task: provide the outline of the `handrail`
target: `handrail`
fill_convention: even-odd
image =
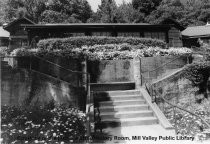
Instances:
[[[209,128],[210,128],[210,124],[209,124],[200,116],[192,112],[177,105],[173,104],[168,101],[161,95],[162,96],[160,96],[162,100],[163,100],[174,108],[177,108],[181,110],[191,114],[197,117]],[[153,90],[154,92],[152,84],[148,79],[149,78],[145,78],[143,75],[143,73],[140,73],[141,77],[142,80],[144,78],[146,82],[144,84],[145,88],[149,94],[152,98],[152,102],[156,102],[156,96],[155,94],[155,98],[153,98],[154,94],[153,96]],[[154,69],[146,72],[147,73],[158,70],[159,69],[163,67],[168,64],[169,64],[178,58],[177,56],[176,58],[166,63],[165,63],[157,68]],[[152,91],[152,92],[149,91],[151,87]],[[175,120],[175,126],[176,124],[176,118]],[[191,53],[194,54],[199,54],[197,53]],[[174,109],[174,114],[176,113]],[[175,127],[175,132],[176,130],[176,125]],[[146,86],[149,85],[151,86]]]
[[[210,129],[210,125],[200,116],[194,113],[179,106],[173,104],[168,101],[163,97],[161,95],[161,97],[164,101],[170,105],[172,105],[172,106],[184,111],[189,113],[197,117],[202,120],[203,124],[204,122]]]
[[[85,74],[86,76],[86,88],[87,94],[86,107],[88,104],[88,107],[86,111],[86,114],[90,113],[90,109],[93,105],[94,104],[90,104],[91,100],[90,87],[90,73],[86,72],[77,71],[71,70],[59,65],[48,60],[42,58],[38,56],[34,56],[32,57],[36,57],[36,58],[51,64],[55,66],[65,70],[72,73]],[[47,76],[52,78],[66,83],[70,85],[72,85],[72,84],[68,82],[52,76],[48,74],[43,73],[33,69],[31,65],[31,57],[33,56],[29,56],[30,58],[30,66],[29,68],[30,70],[43,75]],[[87,115],[87,125],[88,123],[87,128],[88,129],[87,132],[89,136],[90,134],[90,126],[89,115]],[[0,56],[0,58],[11,58],[20,57],[22,56]]]

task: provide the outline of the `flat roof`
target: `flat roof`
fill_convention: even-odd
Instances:
[[[0,37],[9,37],[10,35],[10,33],[2,28],[4,27],[2,26],[0,26]]]
[[[33,25],[29,24],[21,24],[21,27],[23,27],[27,29],[40,28],[70,28],[74,27],[89,28],[114,28],[131,27],[143,27],[141,28],[148,27],[146,28],[154,27],[159,28],[157,27],[162,28],[169,28],[172,26],[170,25],[164,25],[160,24],[158,25],[154,25],[147,23],[70,23],[66,24],[37,24]]]
[[[210,25],[205,25],[203,26],[198,26],[188,27],[183,31],[181,32],[182,36],[187,37],[195,38],[198,37],[210,37]]]

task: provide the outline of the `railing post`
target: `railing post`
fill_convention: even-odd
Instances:
[[[175,133],[177,136],[177,124],[176,113],[176,109],[174,105],[173,109],[174,115],[174,121],[175,119],[174,125],[175,129]]]

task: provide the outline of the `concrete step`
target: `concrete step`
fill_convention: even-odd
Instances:
[[[120,91],[122,90],[118,90],[116,91],[107,91],[93,92],[94,95],[98,95],[111,96],[128,95],[141,95],[140,91],[138,90],[124,90]]]
[[[133,82],[113,82],[109,83],[91,83],[90,85],[91,91],[109,91],[124,90],[130,90],[135,89],[135,83]]]
[[[107,106],[99,107],[99,109],[101,113],[104,112],[115,112],[126,111],[128,112],[133,111],[148,110],[149,108],[150,107],[146,104],[142,104],[140,105],[132,106],[134,105],[119,106]]]
[[[150,110],[144,110],[140,111],[134,111],[126,112],[128,111],[118,112],[104,112],[100,114],[102,120],[112,119],[117,118],[130,118],[145,117],[151,117],[153,116],[153,112]]]
[[[147,125],[158,124],[158,119],[154,117],[142,117],[138,118],[130,118],[112,119],[101,121],[100,125],[105,128],[106,127],[117,127],[122,126],[120,127],[128,126],[132,126]]]
[[[127,100],[144,100],[143,96],[135,95],[128,95],[126,96],[118,96],[108,97],[110,96],[102,97],[100,96],[96,98],[97,97],[94,97],[95,101],[95,103],[105,101],[112,101]]]
[[[122,100],[108,101],[99,102],[99,106],[116,106],[125,105],[123,106],[128,105],[135,105],[144,104],[147,102],[145,100],[141,99],[139,100]]]

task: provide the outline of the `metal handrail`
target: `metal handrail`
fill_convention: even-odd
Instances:
[[[87,117],[87,132],[89,136],[90,134],[90,123],[89,118],[90,120],[88,113],[90,113],[90,109],[92,106],[92,104],[90,104],[91,100],[90,87],[90,73],[87,72],[75,71],[68,69],[57,64],[50,61],[37,56],[33,56],[34,57],[36,57],[36,58],[51,64],[55,66],[65,70],[72,73],[85,74],[87,76],[86,83],[87,96],[86,105],[88,105],[88,107],[86,111]],[[72,84],[68,82],[52,76],[48,74],[43,73],[33,69],[31,65],[31,58],[32,56],[28,56],[30,57],[30,63],[29,70],[33,71],[40,74],[47,76],[52,78],[66,83],[70,85],[72,85]],[[17,58],[22,56],[0,56],[0,58],[14,58],[16,57]]]
[[[174,108],[177,108],[188,113],[197,117],[209,128],[210,128],[210,124],[209,124],[200,116],[188,110],[177,105],[173,104],[168,101],[161,95],[161,99],[163,100]],[[141,79],[143,78],[147,81],[144,84],[145,88],[149,94],[152,98],[152,102],[156,102],[156,96],[155,94],[155,98],[153,98],[154,94],[153,96],[153,87],[151,81],[150,83],[147,77],[146,79],[143,75],[143,73],[140,73],[141,77]],[[157,68],[149,71],[147,71],[147,73],[158,70],[159,69],[172,62],[178,58],[177,56],[176,58],[166,63],[165,63]],[[174,116],[176,113],[175,109],[173,109],[174,111]],[[152,90],[152,92],[149,91],[150,87]],[[175,126],[176,124],[176,118],[175,120]],[[175,131],[177,131],[176,129],[176,125],[175,127]],[[195,54],[199,54],[197,53],[192,53]],[[146,86],[149,85],[151,86]]]

